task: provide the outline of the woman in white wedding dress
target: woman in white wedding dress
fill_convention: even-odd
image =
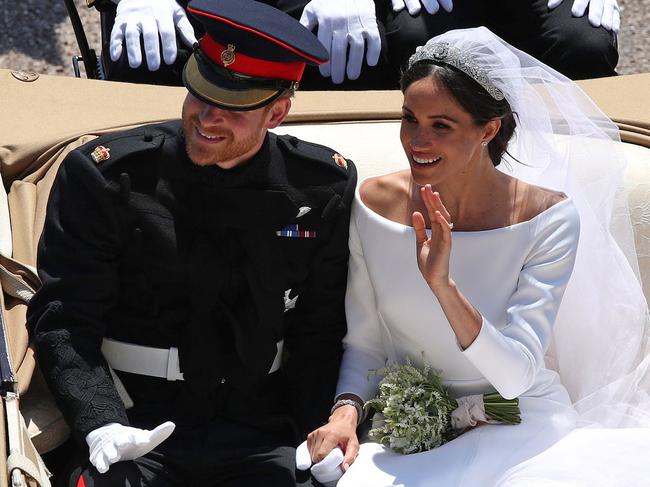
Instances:
[[[637,406],[636,426],[645,425],[647,405],[633,399],[636,385],[628,386],[620,378],[631,373],[637,382],[646,369],[640,347],[645,330],[647,309],[630,264],[608,230],[610,225],[630,229],[624,204],[614,198],[622,166],[613,145],[616,130],[572,82],[499,39],[485,28],[451,31],[430,41],[412,56],[401,81],[404,98],[400,137],[410,168],[360,183],[350,226],[350,266],[346,304],[348,327],[335,404],[328,424],[309,434],[307,443],[316,479],[331,481],[344,472],[338,487],[427,486],[490,486],[507,481],[512,470],[512,485],[527,485],[530,479],[520,465],[555,445],[601,405],[608,408],[607,426],[614,426],[617,405],[630,414],[629,404]],[[417,365],[425,361],[440,371],[452,397],[498,392],[506,398],[519,397],[522,421],[519,425],[479,425],[435,450],[403,456],[376,442],[359,443],[355,431],[366,401],[375,396],[379,378],[368,373],[389,363],[402,363],[408,358]],[[628,391],[629,405],[619,405],[615,396]],[[605,386],[617,380],[620,387],[613,392]],[[637,344],[625,343],[625,338],[637,337]]]

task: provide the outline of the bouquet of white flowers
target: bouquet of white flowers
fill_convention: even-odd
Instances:
[[[510,424],[521,423],[518,399],[506,400],[497,393],[480,396],[471,396],[455,399],[450,398],[442,383],[440,375],[426,363],[423,369],[414,367],[408,359],[404,365],[392,364],[373,372],[385,376],[380,383],[378,396],[365,404],[378,413],[375,418],[369,434],[370,438],[385,445],[402,454],[416,453],[437,447],[459,435],[467,428],[482,422]]]

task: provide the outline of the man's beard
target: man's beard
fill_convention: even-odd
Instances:
[[[217,135],[226,139],[216,144],[205,144],[196,140],[196,136],[194,132],[199,124],[192,120],[183,120],[183,129],[185,136],[185,146],[186,152],[189,158],[195,165],[202,166],[217,165],[223,162],[227,162],[246,154],[259,144],[260,140],[263,136],[261,127],[245,139],[235,140],[234,135],[230,130],[223,128],[217,133],[210,132],[210,135]]]

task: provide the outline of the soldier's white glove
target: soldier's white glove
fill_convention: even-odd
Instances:
[[[392,7],[394,12],[398,12],[406,8],[411,16],[419,14],[421,9],[420,4],[422,5],[429,14],[436,14],[441,6],[445,11],[450,12],[453,10],[453,0],[392,0]]]
[[[312,460],[307,445],[307,441],[305,441],[296,448],[296,466],[298,470],[308,470],[311,466],[311,473],[314,478],[326,487],[334,487],[343,474],[341,467],[344,457],[342,450],[338,447],[334,448],[324,459],[312,466]]]
[[[171,435],[175,427],[174,423],[169,421],[160,425],[153,430],[145,430],[126,426],[116,423],[110,423],[94,430],[86,435],[86,441],[89,447],[89,460],[101,474],[109,470],[110,465],[122,461],[132,460],[142,456],[154,449]]]
[[[618,33],[620,29],[620,14],[617,0],[574,0],[572,7],[572,15],[576,17],[582,17],[589,5],[589,11],[588,18],[591,25],[595,27],[602,27],[613,32]],[[553,9],[563,2],[563,0],[548,0],[548,8]]]
[[[333,83],[339,84],[344,81],[346,73],[350,81],[359,78],[365,51],[366,55],[366,61],[369,66],[375,66],[378,62],[381,49],[381,42],[375,14],[375,5],[373,0],[312,0],[305,7],[299,22],[310,30],[318,26],[318,38],[330,54],[330,61],[319,67],[320,73],[325,77],[331,77]]]
[[[165,64],[173,64],[177,57],[176,29],[185,45],[191,46],[197,41],[192,27],[183,8],[174,0],[121,0],[118,4],[113,28],[111,32],[109,48],[110,56],[113,61],[117,61],[122,54],[123,44],[126,43],[127,55],[130,67],[135,69],[142,64],[142,56],[140,38],[142,36],[148,69],[152,71],[159,69],[161,63],[160,44],[162,44],[162,56]]]

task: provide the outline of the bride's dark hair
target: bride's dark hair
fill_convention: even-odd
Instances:
[[[441,82],[448,91],[471,116],[477,125],[482,125],[495,118],[501,119],[501,126],[498,132],[488,145],[488,150],[492,163],[496,166],[500,163],[516,126],[514,115],[509,104],[505,99],[497,100],[490,95],[482,86],[469,76],[452,66],[443,63],[439,64],[431,60],[423,60],[415,63],[409,68],[402,72],[400,83],[400,89],[404,93],[411,84],[426,77],[433,77]]]

